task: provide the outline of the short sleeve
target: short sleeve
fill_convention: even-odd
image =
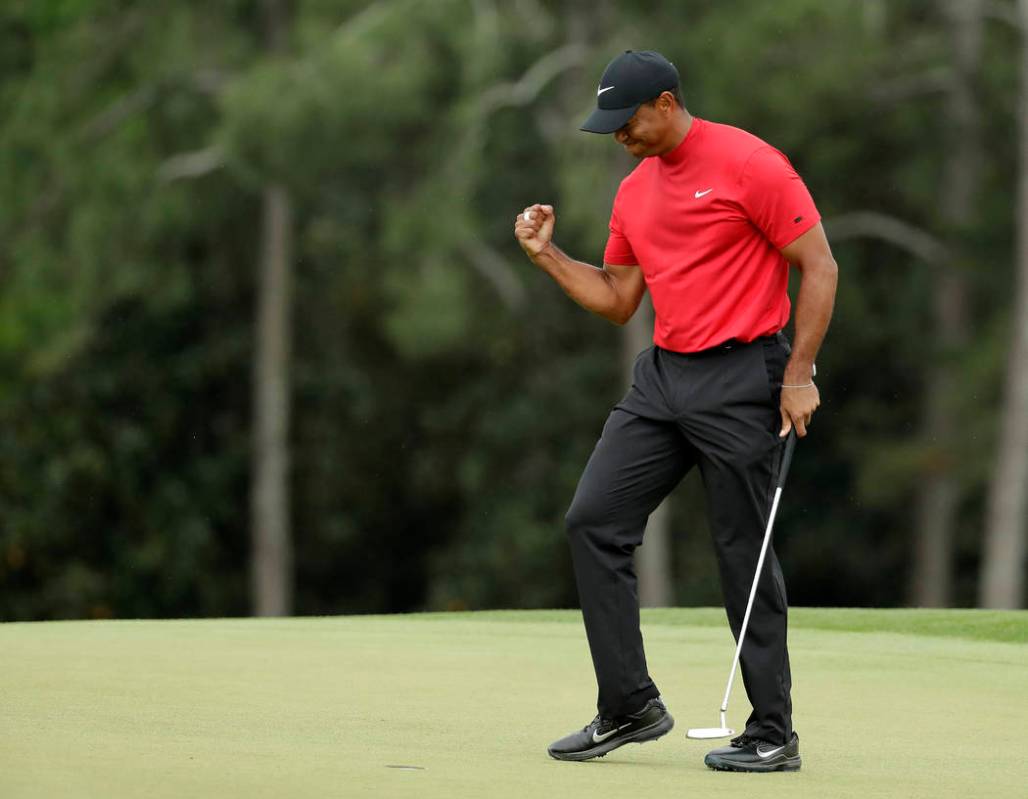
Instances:
[[[604,263],[619,265],[638,265],[638,260],[623,230],[615,202],[612,212],[609,225],[609,235],[605,249],[603,259]]]
[[[775,248],[780,250],[813,227],[821,218],[806,186],[785,155],[772,147],[766,146],[755,151],[745,165],[739,179],[741,192],[740,199],[747,216],[762,232]]]

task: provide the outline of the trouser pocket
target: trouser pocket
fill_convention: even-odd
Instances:
[[[763,352],[766,376],[770,397],[775,406],[779,404],[785,369],[792,348],[783,333],[779,332],[776,336],[763,340]]]

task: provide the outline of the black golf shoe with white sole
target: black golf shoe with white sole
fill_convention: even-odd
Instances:
[[[797,735],[793,733],[791,740],[785,745],[770,743],[761,739],[744,734],[733,739],[730,746],[718,748],[708,753],[703,761],[709,768],[717,770],[755,772],[790,771],[800,770],[801,765]]]
[[[628,743],[641,743],[657,739],[669,732],[674,727],[674,720],[659,697],[650,700],[638,713],[615,718],[597,717],[586,727],[551,744],[547,751],[551,757],[561,760],[582,761],[603,756],[614,749]]]

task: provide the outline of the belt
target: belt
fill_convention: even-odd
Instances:
[[[725,353],[735,349],[754,345],[761,343],[775,341],[782,333],[774,333],[768,335],[759,337],[751,341],[746,342],[733,338],[712,347],[698,351],[686,352],[680,352],[657,347],[669,354],[675,356],[689,358],[702,358]]]

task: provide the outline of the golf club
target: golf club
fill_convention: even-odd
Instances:
[[[796,435],[794,426],[788,434],[773,501],[743,621],[723,701],[720,707],[720,726],[709,728],[692,728],[687,731],[687,737],[699,739],[723,738],[734,735],[734,730],[726,727],[725,716],[732,687],[746,633],[752,607],[770,539],[773,525],[782,491],[791,462],[796,443]]]

